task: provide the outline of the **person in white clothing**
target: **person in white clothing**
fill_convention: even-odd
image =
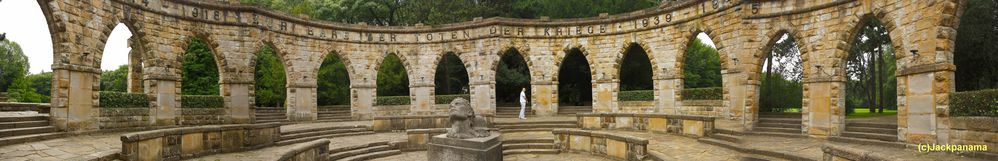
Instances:
[[[522,119],[526,119],[525,116],[525,111],[526,99],[525,88],[522,88],[520,95],[520,100],[521,108],[519,114],[519,118]]]

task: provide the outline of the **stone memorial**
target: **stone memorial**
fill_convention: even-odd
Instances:
[[[484,117],[477,116],[467,100],[461,98],[457,98],[450,103],[450,107],[449,116],[451,125],[446,134],[437,135],[431,138],[428,144],[428,160],[437,161],[502,161],[502,143],[498,138],[499,134],[488,131],[489,125]]]

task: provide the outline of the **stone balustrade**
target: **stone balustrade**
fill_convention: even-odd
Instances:
[[[277,161],[319,161],[324,160],[327,155],[328,157],[330,140],[326,139],[321,139],[303,143],[297,144],[292,147],[282,154],[281,158]]]
[[[648,140],[642,138],[606,132],[570,129],[556,129],[551,132],[555,135],[555,146],[562,151],[590,153],[596,155],[600,155],[620,160],[637,161],[643,160],[648,157],[647,148]]]
[[[128,161],[171,160],[179,160],[193,158],[206,155],[250,150],[270,146],[280,139],[280,123],[268,123],[266,124],[243,124],[208,126],[187,127],[164,129],[125,134],[121,136],[122,148],[120,155],[120,159]]]
[[[39,113],[49,113],[51,104],[45,103],[27,103],[5,102],[0,102],[0,112],[19,111],[35,111]]]
[[[392,116],[376,117],[372,119],[372,130],[375,132],[398,131],[410,129],[421,129],[442,128],[446,128],[450,126],[449,115],[414,115],[412,116]],[[488,122],[492,122],[494,116],[490,115],[483,115]]]
[[[577,115],[579,124],[582,129],[592,130],[603,129],[616,129],[645,131],[677,134],[696,137],[703,137],[710,134],[714,128],[714,121],[715,117],[703,116],[682,115],[662,114],[628,113],[581,113]]]

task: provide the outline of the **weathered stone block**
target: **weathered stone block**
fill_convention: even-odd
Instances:
[[[503,160],[502,151],[502,142],[498,140],[500,134],[492,133],[492,135],[487,137],[481,138],[459,139],[449,138],[444,134],[437,135],[432,138],[428,144],[428,149],[427,154],[428,160],[439,161],[499,161]]]

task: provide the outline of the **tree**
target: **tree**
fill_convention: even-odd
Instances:
[[[970,0],[961,18],[955,42],[954,63],[957,67],[955,74],[956,91],[965,91],[998,88],[998,67],[990,63],[998,62],[998,48],[995,44],[998,40],[998,8],[998,1],[990,0]]]
[[[31,88],[33,89],[39,94],[46,97],[51,96],[51,92],[53,75],[52,72],[43,72],[36,74],[32,74],[25,76],[25,79],[29,80]]]
[[[409,96],[409,84],[407,72],[399,57],[395,54],[388,54],[384,59],[378,71],[377,82],[377,96]]]
[[[127,92],[127,85],[128,65],[121,65],[118,69],[112,70],[103,71],[101,74],[100,85],[101,83],[100,90],[104,91]]]
[[[181,84],[182,82],[182,94],[187,95],[219,95],[219,71],[210,47],[202,40],[197,38],[193,38],[190,43],[183,58]]]
[[[850,53],[847,58],[846,67],[848,80],[853,83],[847,82],[847,89],[852,89],[847,92],[847,101],[861,101],[859,102],[847,103],[847,112],[852,110],[849,108],[862,106],[870,108],[870,111],[880,113],[888,106],[892,108],[896,108],[895,104],[887,105],[886,102],[896,102],[896,97],[888,96],[885,95],[885,82],[896,82],[896,78],[893,71],[897,63],[884,63],[887,62],[895,62],[889,34],[880,21],[872,18],[865,18],[864,25],[860,28],[852,46],[849,50]],[[848,98],[849,97],[859,97],[861,96],[866,98]],[[888,86],[896,86],[896,84],[891,84]]]
[[[694,41],[691,42],[686,51],[684,60],[683,61],[684,88],[721,87],[720,60],[718,51],[712,47],[702,42],[698,39],[694,38]]]
[[[255,81],[255,102],[258,107],[281,107],[285,104],[286,90],[286,83],[284,67],[281,58],[276,53],[270,45],[266,45],[256,54]]]
[[[346,67],[339,57],[335,56],[335,54],[328,54],[319,69],[318,79],[318,103],[320,106],[329,105],[350,105],[350,81]]]
[[[760,94],[760,109],[769,112],[787,112],[782,110],[789,108],[801,108],[803,93],[801,81],[802,77],[802,62],[799,50],[796,45],[795,39],[787,34],[782,34],[767,54],[764,60],[764,66],[762,76],[762,82]]]
[[[0,63],[0,73],[0,92],[6,92],[12,84],[14,80],[24,77],[27,73],[30,67],[28,63],[28,58],[24,54],[20,47],[17,43],[10,40],[2,40],[0,43]]]
[[[620,65],[619,73],[620,73],[620,91],[641,90],[652,90],[652,74],[651,63],[646,52],[642,48],[640,45],[632,43],[626,52]]]
[[[458,56],[453,53],[448,53],[443,56],[437,66],[435,74],[435,92],[437,95],[460,94],[467,94],[469,89],[469,78],[468,73],[463,63]]]

